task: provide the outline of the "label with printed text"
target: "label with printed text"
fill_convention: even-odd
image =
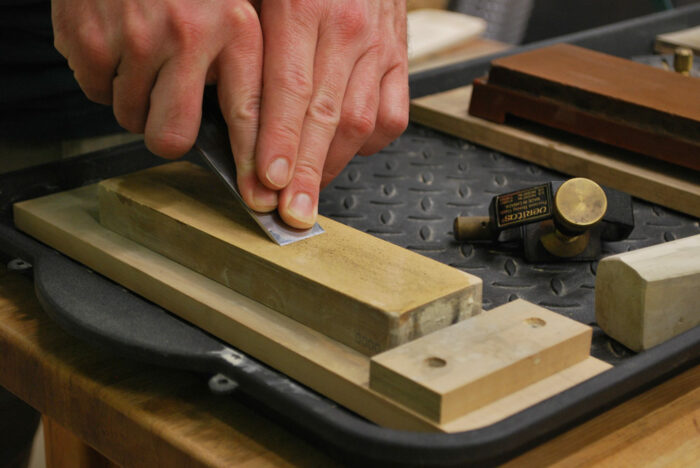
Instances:
[[[527,188],[505,194],[498,195],[495,200],[495,218],[498,227],[507,227],[515,225],[525,224],[550,217],[552,213],[552,194],[551,183],[541,185]]]

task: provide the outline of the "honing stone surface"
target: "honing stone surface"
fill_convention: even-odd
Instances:
[[[99,183],[100,220],[104,226],[345,344],[369,355],[388,349],[480,312],[481,286],[480,279],[331,220],[323,218],[319,221],[326,233],[284,246],[272,243],[253,222],[243,208],[207,170],[185,162],[161,166]]]

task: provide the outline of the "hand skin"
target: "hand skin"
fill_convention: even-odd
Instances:
[[[285,222],[300,229],[312,226],[316,219],[319,190],[330,182],[356,153],[367,155],[375,153],[403,132],[408,121],[408,96],[405,0],[228,0],[220,3],[203,0],[51,0],[56,49],[65,56],[86,96],[94,101],[113,106],[117,121],[130,132],[145,133],[146,146],[154,153],[167,158],[178,158],[192,147],[200,125],[203,88],[206,82],[217,82],[220,105],[228,125],[233,152],[238,172],[238,186],[247,204],[256,211],[269,211],[277,207]]]

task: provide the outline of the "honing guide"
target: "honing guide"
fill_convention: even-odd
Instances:
[[[282,247],[268,241],[251,221],[244,209],[232,199],[211,173],[190,163],[178,162],[103,181],[99,185],[100,222],[108,228],[329,336],[368,355],[388,349],[478,313],[481,299],[481,279],[326,218],[318,220],[326,233]]]

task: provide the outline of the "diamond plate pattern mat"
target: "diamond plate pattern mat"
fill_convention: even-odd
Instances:
[[[353,227],[480,277],[484,281],[483,304],[487,310],[520,297],[595,328],[591,354],[614,365],[633,353],[609,338],[595,325],[594,296],[596,262],[576,263],[529,264],[524,262],[521,246],[509,244],[493,245],[457,243],[452,236],[452,222],[457,215],[485,215],[493,195],[552,180],[566,180],[567,176],[420,126],[412,124],[400,138],[380,153],[370,157],[356,157],[321,195],[319,212]],[[626,241],[603,244],[604,255],[628,251],[700,233],[700,225],[697,219],[642,201],[634,199],[635,229]]]

